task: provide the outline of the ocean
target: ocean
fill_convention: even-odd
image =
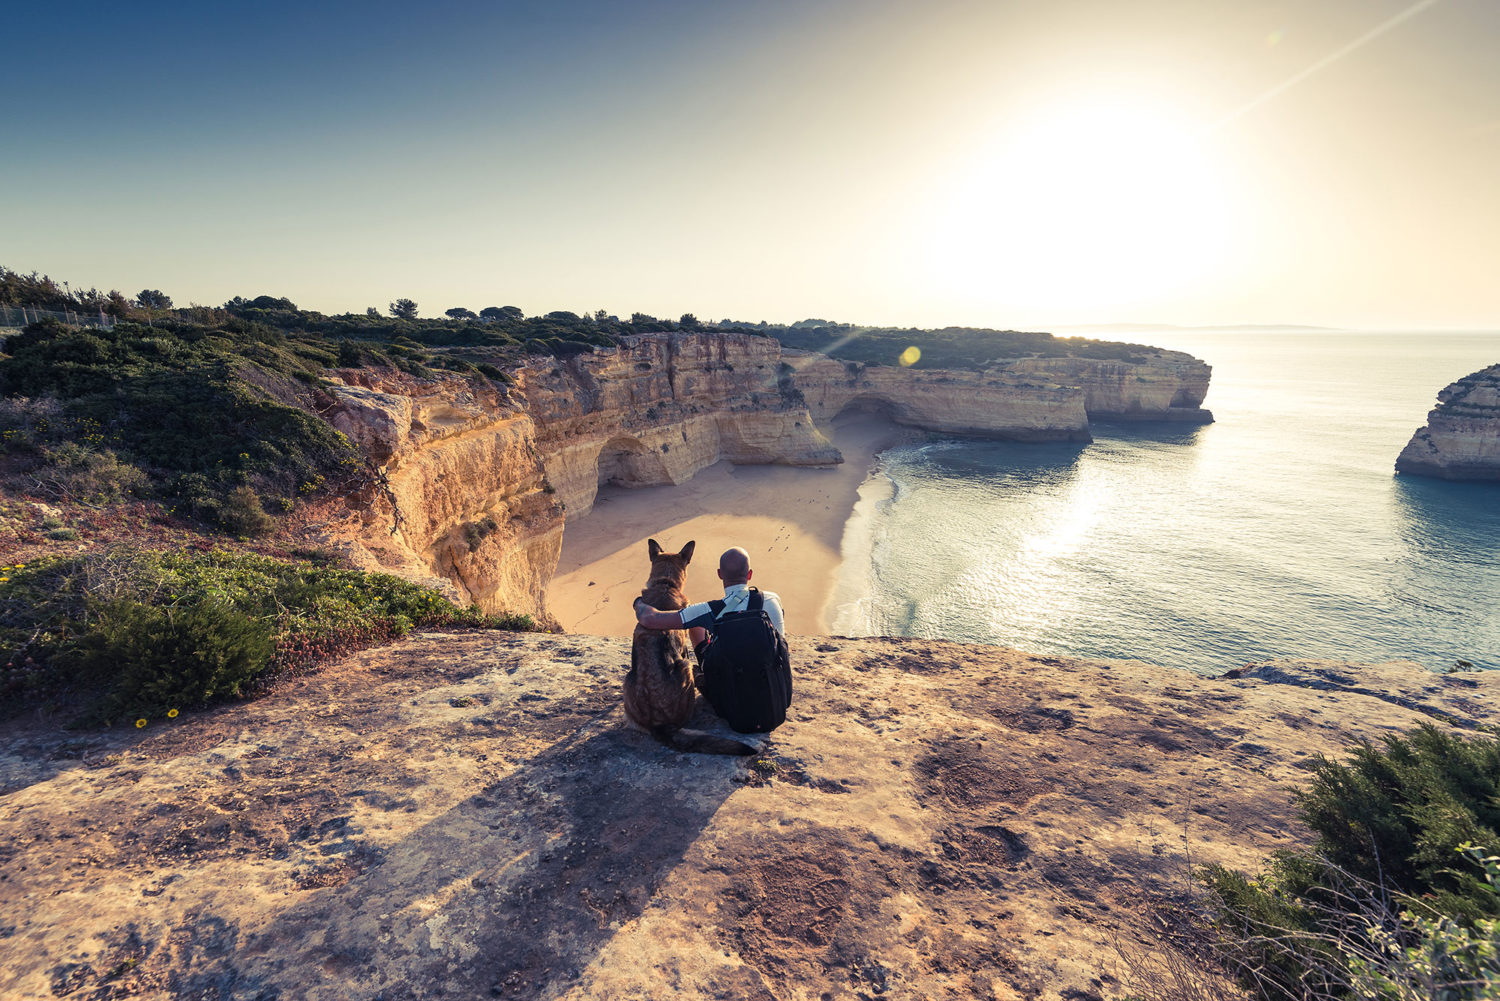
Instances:
[[[1214,366],[1207,400],[1217,423],[1200,427],[1096,423],[1092,444],[1026,444],[942,437],[889,449],[865,484],[845,533],[840,577],[827,618],[834,634],[901,635],[1006,645],[1034,653],[1132,659],[1212,674],[1270,656],[1361,661],[1411,660],[1438,671],[1462,662],[1500,669],[1500,483],[1456,483],[1394,475],[1394,460],[1449,382],[1500,360],[1500,333],[1167,332],[1129,335],[1131,340],[1189,352]]]

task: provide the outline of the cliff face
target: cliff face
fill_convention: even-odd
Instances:
[[[1084,406],[1090,419],[1159,421],[1163,420],[1210,424],[1213,415],[1201,406],[1209,387],[1211,366],[1183,352],[1162,351],[1140,363],[1078,358],[1027,358],[1010,362],[1005,370],[1014,376],[1079,387],[1084,395]]]
[[[810,412],[822,423],[851,407],[878,410],[899,423],[928,430],[962,434],[974,434],[1024,441],[1063,440],[1090,441],[1084,390],[1008,373],[904,369],[840,361],[810,353],[786,352],[795,374],[795,385],[805,398]]]
[[[1457,480],[1500,480],[1500,363],[1467,376],[1446,387],[1438,394],[1439,406],[1429,413],[1427,425],[1417,431],[1396,460],[1396,470],[1401,473]]]
[[[565,515],[579,516],[589,511],[601,483],[637,486],[680,483],[723,458],[740,463],[832,464],[843,460],[785,384],[778,386],[779,349],[775,341],[746,335],[662,335],[631,338],[620,348],[559,359],[541,357],[514,371],[514,389],[497,390],[488,380],[453,377],[425,384],[394,373],[344,372],[347,382],[329,389],[338,402],[328,418],[380,467],[383,480],[352,504],[359,516],[323,534],[359,565],[436,585],[487,610],[544,614],[542,596],[560,555]]]
[[[394,375],[380,381],[358,372],[365,383],[332,387],[338,405],[329,419],[382,467],[384,481],[356,501],[359,521],[338,534],[355,563],[429,583],[440,582],[458,597],[490,611],[543,612],[540,597],[555,567],[562,544],[563,513],[547,483],[536,445],[534,422],[510,399],[480,379],[420,383]]]
[[[903,424],[928,430],[1028,440],[1089,440],[1089,416],[1212,419],[1197,407],[1207,389],[1208,365],[1171,351],[1140,365],[1077,359],[1024,359],[982,373],[871,367],[782,349],[775,339],[744,334],[678,332],[626,337],[618,348],[532,359],[512,372],[513,384],[502,389],[479,377],[420,382],[396,373],[345,370],[329,419],[379,465],[384,480],[352,505],[358,516],[325,534],[342,543],[357,564],[440,585],[488,610],[542,613],[541,598],[560,554],[564,518],[588,513],[601,485],[676,485],[722,459],[743,464],[829,465],[843,459],[818,428],[848,408],[878,410]]]
[[[601,485],[640,486],[678,484],[721,459],[747,464],[829,465],[843,460],[793,393],[781,363],[779,345],[773,339],[737,334],[656,334],[626,338],[618,349],[533,361],[516,372],[518,391],[536,426],[537,443],[548,478],[569,515],[587,514]]]

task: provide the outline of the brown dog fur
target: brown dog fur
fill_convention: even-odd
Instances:
[[[628,719],[664,743],[680,751],[746,755],[757,751],[746,743],[682,728],[694,710],[696,693],[694,677],[695,659],[685,630],[651,630],[637,624],[633,634],[631,667],[624,681],[624,709]],[[682,587],[695,544],[691,540],[679,553],[665,553],[655,539],[647,540],[651,564],[650,575],[641,595],[652,607],[662,610],[680,610],[688,605]]]

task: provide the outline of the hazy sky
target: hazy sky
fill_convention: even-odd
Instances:
[[[8,12],[0,146],[0,264],[108,289],[162,288],[181,304],[271,293],[329,313],[413,297],[427,316],[457,305],[783,320],[814,316],[858,322],[1034,328],[1112,321],[1500,328],[1500,4],[1493,0],[1120,0],[679,2],[389,3],[56,3]]]

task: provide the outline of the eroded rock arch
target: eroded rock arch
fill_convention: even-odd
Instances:
[[[674,482],[659,451],[645,444],[638,438],[628,435],[617,435],[608,440],[600,449],[597,466],[597,483],[599,487],[614,485],[628,487],[667,484]]]

